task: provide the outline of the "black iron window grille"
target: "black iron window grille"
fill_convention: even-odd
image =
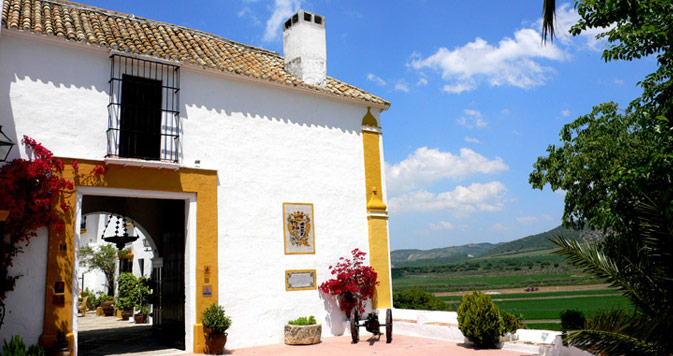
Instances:
[[[179,163],[181,143],[180,139],[179,66],[117,54],[112,54],[111,59],[110,92],[108,108],[107,157],[131,158],[172,162]]]

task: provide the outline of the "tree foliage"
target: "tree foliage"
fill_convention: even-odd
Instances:
[[[80,264],[88,269],[87,271],[99,270],[103,273],[106,279],[107,293],[109,295],[114,295],[114,287],[117,256],[117,249],[112,245],[106,244],[100,246],[96,249],[87,246],[80,249]]]
[[[605,29],[596,37],[608,40],[602,57],[605,61],[632,60],[647,56],[657,56],[657,71],[646,76],[639,84],[643,89],[642,95],[631,102],[625,110],[619,110],[615,103],[607,103],[596,106],[591,113],[580,117],[561,131],[561,146],[549,145],[547,156],[538,158],[529,180],[533,187],[541,189],[548,183],[552,189],[566,190],[563,220],[567,226],[582,227],[586,222],[593,228],[602,228],[607,237],[600,243],[586,244],[561,238],[554,239],[561,249],[557,253],[565,255],[572,264],[597,277],[604,278],[624,293],[636,307],[633,312],[616,309],[589,316],[583,328],[568,333],[569,343],[597,354],[610,355],[672,355],[673,343],[665,331],[673,329],[673,255],[673,113],[673,88],[670,82],[673,71],[671,47],[673,35],[673,2],[669,0],[579,0],[574,3],[581,20],[569,30],[574,36],[593,28]]]

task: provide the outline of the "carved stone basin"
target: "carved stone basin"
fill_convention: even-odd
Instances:
[[[321,337],[322,329],[321,324],[311,325],[291,325],[287,324],[285,327],[284,340],[285,344],[292,345],[306,345],[319,343],[321,341]]]

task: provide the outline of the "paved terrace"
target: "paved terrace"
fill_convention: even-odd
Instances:
[[[257,355],[290,356],[299,356],[303,355],[318,356],[355,356],[374,355],[397,356],[431,356],[435,355],[448,356],[529,356],[533,354],[504,350],[476,350],[464,344],[440,340],[394,334],[392,344],[385,344],[385,335],[379,340],[373,337],[368,339],[362,335],[359,344],[352,344],[349,336],[323,338],[321,344],[309,345],[288,345],[280,344],[246,348],[225,351],[226,355],[245,356]],[[200,354],[182,354],[177,355],[202,355]]]

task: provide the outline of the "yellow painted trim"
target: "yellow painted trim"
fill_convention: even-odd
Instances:
[[[380,284],[376,288],[376,292],[372,302],[375,309],[392,308],[392,301],[390,279],[389,251],[388,242],[388,225],[386,216],[368,215],[369,238],[369,251],[370,265],[374,268],[377,273],[377,277]]]
[[[284,202],[283,205],[283,216],[282,214],[284,238],[283,243],[284,251],[285,255],[311,254],[316,254],[315,231],[315,226],[316,228],[315,219],[314,208],[312,203],[300,203]],[[312,240],[312,244],[313,250],[308,252],[287,252],[288,231],[287,222],[285,218],[286,214],[286,205],[310,205],[311,209],[312,226],[311,230]]]
[[[379,128],[378,123],[375,117],[371,114],[370,107],[367,107],[367,112],[363,118],[362,123],[363,126],[367,126]]]
[[[373,307],[377,309],[392,307],[389,254],[387,213],[387,207],[383,201],[380,142],[381,132],[374,130],[368,130],[364,126],[362,130],[365,174],[365,187],[366,201],[368,214],[369,252],[370,264],[378,274],[379,285],[376,290],[373,300]],[[363,120],[363,123],[371,113],[369,111]]]
[[[286,270],[285,273],[285,283],[286,291],[312,290],[316,290],[317,288],[317,274],[315,269],[307,269],[303,270]],[[291,288],[289,286],[289,273],[304,273],[307,272],[313,272],[313,287]]]
[[[200,321],[203,311],[212,303],[218,301],[217,216],[217,172],[210,170],[183,168],[176,170],[115,165],[108,165],[109,171],[101,178],[82,178],[72,169],[70,158],[62,158],[65,165],[63,177],[75,182],[76,187],[85,186],[91,187],[157,191],[183,193],[195,193],[197,198],[196,221],[196,289],[188,293],[194,293],[196,320]],[[51,227],[49,231],[45,304],[43,332],[39,340],[40,346],[51,347],[56,340],[57,330],[72,332],[72,306],[74,253],[76,190],[58,194],[51,208],[62,216],[65,223],[65,229],[59,231]],[[195,324],[194,345],[186,345],[188,350],[193,346],[194,352],[202,352],[205,345],[205,339],[200,328]],[[79,173],[89,173],[95,165],[101,165],[102,161],[79,160]],[[58,295],[54,293],[54,282],[64,281],[64,293]],[[60,207],[60,202],[67,202],[72,208],[65,212]],[[211,295],[202,295],[204,284],[211,287]],[[209,266],[209,274],[205,274],[205,268]]]

